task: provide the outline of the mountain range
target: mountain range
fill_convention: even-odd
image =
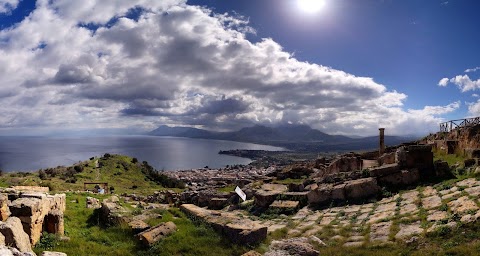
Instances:
[[[189,127],[172,127],[163,125],[148,133],[149,135],[210,139],[245,142],[270,145],[283,147],[290,150],[318,152],[323,151],[340,151],[373,149],[378,148],[379,142],[378,136],[352,138],[340,135],[330,135],[312,128],[307,125],[283,125],[275,127],[270,127],[259,125],[243,128],[237,131],[227,132],[217,132],[201,129]],[[418,139],[413,137],[385,136],[385,141],[386,145],[395,145]]]

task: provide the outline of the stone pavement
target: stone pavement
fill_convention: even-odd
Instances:
[[[480,218],[479,204],[480,182],[473,178],[465,179],[450,186],[440,184],[433,187],[430,186],[404,191],[396,195],[377,202],[360,205],[352,205],[313,211],[305,207],[300,210],[290,220],[280,219],[269,220],[264,222],[268,228],[268,233],[285,227],[288,228],[288,237],[305,237],[310,238],[315,235],[328,245],[361,246],[367,242],[378,243],[390,243],[402,240],[407,241],[413,237],[436,231],[442,227],[455,228],[460,224],[474,222]]]

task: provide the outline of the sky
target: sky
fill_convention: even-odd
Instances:
[[[480,115],[480,36],[478,32],[480,1],[474,0],[153,0],[0,0],[0,135],[87,133],[98,130],[113,132],[142,132],[152,130],[161,125],[188,126],[219,131],[235,130],[246,126],[263,125],[305,124],[330,134],[355,135],[377,135],[379,127],[385,127],[387,135],[424,135],[438,131],[440,122]]]

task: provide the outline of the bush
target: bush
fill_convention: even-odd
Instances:
[[[36,247],[46,250],[50,250],[54,248],[57,242],[57,238],[55,234],[47,233],[48,232],[43,232],[41,237]]]
[[[48,178],[46,172],[42,170],[40,170],[38,175],[40,176],[38,177],[42,180],[44,180]]]
[[[172,188],[181,188],[181,189],[185,188],[185,183],[179,180],[170,177],[156,170],[145,161],[143,161],[142,167],[142,171],[148,179],[149,179],[163,186],[163,187]]]
[[[83,172],[84,169],[83,166],[79,165],[75,165],[77,166],[74,166],[74,170],[78,173]]]
[[[134,157],[132,160],[132,163],[135,163],[133,164],[138,163],[138,159]]]

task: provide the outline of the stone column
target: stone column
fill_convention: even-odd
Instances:
[[[385,150],[384,134],[385,128],[379,128],[379,156],[382,156],[384,154]]]

